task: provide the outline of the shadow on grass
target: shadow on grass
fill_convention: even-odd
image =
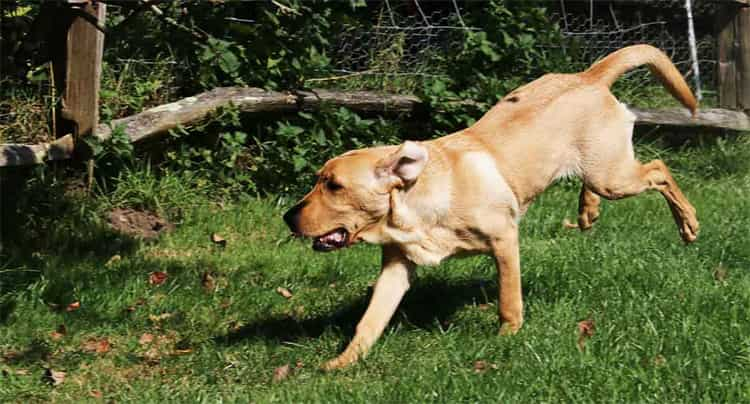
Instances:
[[[419,280],[403,299],[391,324],[404,324],[425,329],[433,329],[444,324],[459,310],[469,304],[476,302],[495,302],[498,290],[496,283],[477,279],[454,281],[432,278],[424,278]],[[343,305],[341,309],[329,314],[303,320],[286,317],[266,319],[244,326],[237,330],[214,338],[215,343],[230,345],[247,340],[259,339],[293,341],[301,338],[318,337],[329,329],[333,329],[350,338],[354,335],[355,328],[365,311],[372,296],[372,287],[367,294]]]
[[[28,347],[21,351],[10,351],[4,352],[0,361],[12,365],[28,365],[45,362],[49,360],[53,353],[52,348],[45,342],[34,338],[28,346]]]
[[[54,258],[55,269],[67,267],[66,263],[92,261],[96,264],[103,264],[115,254],[128,254],[136,249],[141,241],[115,231],[103,220],[98,217],[86,194],[79,189],[83,185],[64,181],[67,172],[65,167],[60,168],[60,172],[40,174],[34,168],[21,168],[10,170],[0,170],[0,276],[0,324],[7,321],[15,306],[13,299],[14,292],[23,290],[44,276],[60,286],[49,288],[48,292],[55,295],[59,291],[60,296],[47,296],[53,301],[65,301],[65,294],[71,293],[70,280],[63,282],[70,274],[57,271],[46,271],[50,266],[50,258]]]

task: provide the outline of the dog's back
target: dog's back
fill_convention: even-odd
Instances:
[[[679,101],[695,114],[697,102],[683,78],[666,55],[658,49],[648,45],[635,45],[612,53],[583,72],[572,74],[548,74],[509,93],[470,128],[465,129],[455,136],[450,136],[436,140],[441,147],[451,149],[455,142],[465,149],[466,135],[472,137],[494,156],[500,168],[517,197],[520,205],[524,206],[556,179],[567,176],[584,176],[587,166],[610,160],[612,155],[633,156],[630,134],[636,117],[612,95],[609,88],[616,79],[627,71],[642,65],[648,66],[652,72]]]

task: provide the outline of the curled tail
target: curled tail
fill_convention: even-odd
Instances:
[[[695,116],[697,109],[697,101],[681,74],[676,68],[667,55],[660,50],[650,45],[641,44],[627,47],[614,52],[595,63],[589,69],[581,74],[590,80],[610,87],[617,78],[626,72],[642,65],[647,65],[652,73],[659,79],[667,90]]]

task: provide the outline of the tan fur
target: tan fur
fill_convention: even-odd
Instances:
[[[653,189],[662,193],[670,207],[683,240],[694,242],[698,229],[695,210],[682,193],[663,162],[656,160],[643,165],[635,159],[631,139],[635,116],[610,93],[609,87],[624,71],[647,64],[674,96],[694,113],[696,101],[682,77],[663,52],[648,45],[638,45],[618,50],[579,74],[549,74],[510,93],[471,127],[450,135],[430,141],[357,150],[332,159],[320,170],[318,183],[295,210],[292,227],[299,234],[316,238],[340,227],[348,230],[350,244],[360,241],[383,245],[383,262],[372,300],[349,347],[338,357],[324,365],[328,369],[346,366],[365,354],[383,331],[410,284],[415,265],[434,265],[453,255],[488,253],[495,257],[499,282],[499,312],[502,333],[516,333],[523,321],[518,238],[518,222],[534,198],[558,178],[573,175],[582,178],[578,227],[588,229],[598,217],[599,197],[618,199]],[[342,188],[333,190],[328,184],[332,181]]]

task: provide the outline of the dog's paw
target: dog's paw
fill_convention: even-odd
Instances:
[[[345,355],[341,355],[324,363],[320,367],[320,369],[327,372],[345,368],[355,362],[356,362],[356,358],[351,358],[343,356]]]
[[[680,228],[680,234],[684,242],[688,244],[694,242],[697,238],[699,231],[700,224],[694,216],[693,217],[687,218],[682,221]]]
[[[579,215],[578,220],[578,227],[581,231],[585,231],[591,229],[594,223],[598,220],[599,216],[599,212],[598,207],[590,209],[586,209],[586,211]]]
[[[505,336],[515,335],[519,331],[521,327],[521,323],[514,324],[509,322],[504,322],[501,326],[499,330],[498,335]]]
[[[564,228],[569,229],[578,229],[583,232],[591,229],[593,225],[597,220],[599,218],[599,214],[598,210],[592,210],[584,213],[578,216],[577,223],[574,223],[567,219],[568,218],[564,219],[563,224]]]

